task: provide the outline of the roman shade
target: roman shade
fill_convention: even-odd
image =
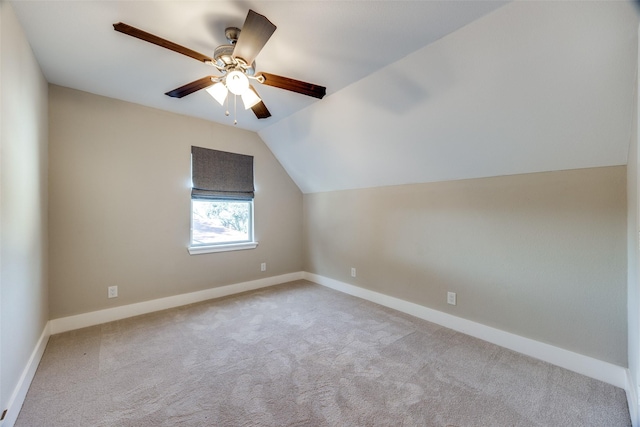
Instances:
[[[250,200],[254,199],[253,156],[238,154],[192,146],[191,151],[192,186],[192,198],[203,199],[219,199]]]

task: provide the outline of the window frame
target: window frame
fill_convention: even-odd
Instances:
[[[254,231],[254,199],[248,200],[242,200],[221,198],[209,199],[202,199],[191,197],[190,208],[190,241],[188,250],[191,255],[241,250],[253,249],[257,247],[259,243],[255,240]],[[214,243],[196,244],[193,243],[193,200],[205,200],[236,203],[240,202],[249,204],[249,228],[248,232],[249,236],[249,240]]]

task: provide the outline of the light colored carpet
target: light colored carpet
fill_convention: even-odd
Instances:
[[[51,337],[15,426],[442,426],[631,426],[623,390],[421,320],[302,280],[284,285],[56,335]]]

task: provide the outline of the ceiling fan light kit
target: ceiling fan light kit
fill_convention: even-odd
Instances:
[[[219,82],[205,89],[222,107],[223,105],[228,93],[228,88],[221,82]]]
[[[245,92],[241,94],[241,96],[244,106],[245,104],[245,109],[248,109],[252,107],[261,101],[260,97],[259,97],[253,89],[249,88],[245,91]]]
[[[215,68],[223,75],[205,77],[165,93],[170,97],[181,98],[204,88],[222,107],[228,98],[229,92],[235,96],[240,96],[246,110],[251,108],[258,119],[269,118],[271,114],[249,80],[253,80],[259,83],[322,99],[326,93],[325,87],[263,72],[255,76],[255,58],[277,28],[264,16],[249,10],[242,29],[231,27],[225,28],[225,36],[230,43],[216,47],[212,58],[154,35],[120,22],[113,25],[115,30],[122,33],[190,57]]]
[[[225,80],[227,88],[232,94],[237,95],[241,95],[249,89],[249,84],[248,79],[245,74],[237,70],[233,70],[227,74]]]

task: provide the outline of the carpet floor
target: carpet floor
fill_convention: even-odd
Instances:
[[[607,426],[631,426],[624,390],[522,355],[454,331],[305,281],[300,281],[51,336],[15,426],[279,426]]]

